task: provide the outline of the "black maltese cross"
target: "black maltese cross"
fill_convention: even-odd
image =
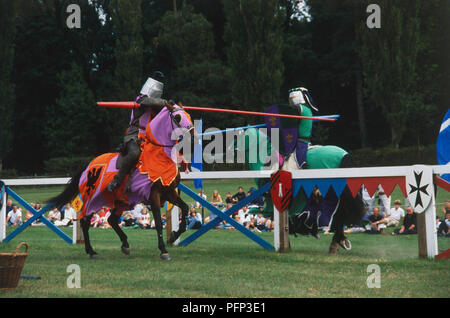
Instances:
[[[429,195],[426,189],[429,185],[430,184],[428,184],[421,186],[420,185],[423,171],[419,173],[416,173],[414,170],[414,174],[416,182],[416,186],[409,184],[411,187],[409,194],[412,194],[413,192],[417,192],[416,197],[415,203],[414,207],[417,207],[419,204],[422,208],[423,206],[421,195],[421,192],[428,196]]]

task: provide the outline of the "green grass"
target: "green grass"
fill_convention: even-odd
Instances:
[[[131,247],[131,256],[125,256],[120,251],[120,243],[113,230],[91,229],[92,246],[100,255],[100,259],[90,260],[85,253],[83,245],[68,245],[46,227],[32,227],[27,229],[11,242],[0,245],[0,253],[11,252],[19,242],[24,241],[30,245],[30,251],[22,275],[41,276],[40,280],[20,280],[18,288],[12,291],[0,291],[0,297],[448,297],[450,290],[450,264],[448,260],[438,261],[418,258],[418,247],[417,236],[404,236],[349,234],[353,247],[352,251],[341,251],[336,257],[327,254],[331,236],[322,235],[319,241],[310,237],[291,237],[291,251],[282,254],[264,250],[237,231],[212,230],[187,247],[168,247],[173,261],[165,262],[160,261],[155,231],[126,229]],[[253,185],[252,180],[222,181],[215,180],[206,182],[206,190],[209,195],[216,188],[224,197],[227,190],[234,194],[240,184],[246,190]],[[43,201],[62,190],[61,186],[37,188],[16,188],[17,192],[30,202]],[[65,272],[70,264],[78,264],[81,269],[81,289],[70,289],[65,286],[70,273]],[[381,288],[367,288],[366,281],[368,277],[367,268],[369,264],[378,264],[381,269]],[[450,238],[438,238],[440,251],[450,248]],[[437,201],[442,203],[449,194],[439,191]],[[261,233],[262,237],[272,243],[273,233]],[[401,199],[401,192],[397,189],[392,195],[393,199]],[[71,236],[71,228],[61,228]],[[193,231],[189,231],[182,236],[186,237]],[[194,200],[186,199],[189,204]]]
[[[336,256],[329,256],[327,252],[331,236],[323,235],[320,240],[309,237],[291,237],[291,251],[282,254],[264,250],[237,231],[212,230],[187,247],[172,247],[168,249],[173,259],[169,262],[162,262],[159,257],[155,230],[125,230],[131,246],[131,256],[125,256],[120,251],[120,243],[114,232],[108,229],[91,229],[92,244],[101,257],[92,261],[85,253],[83,245],[68,245],[46,227],[33,227],[27,229],[10,243],[0,244],[0,252],[11,252],[19,242],[24,241],[30,245],[30,250],[22,275],[41,276],[40,280],[21,280],[17,289],[13,291],[0,292],[0,297],[448,297],[450,290],[450,264],[448,260],[438,261],[417,258],[417,236],[400,236],[349,234],[353,247],[352,251],[342,251]],[[381,289],[366,288],[368,264],[378,264],[381,269]],[[70,289],[65,286],[70,273],[65,272],[70,264],[78,264],[81,269],[81,289]],[[450,238],[439,238],[439,250],[450,248]],[[273,239],[272,233],[261,233],[262,237],[272,243]],[[64,228],[69,235],[71,228]]]

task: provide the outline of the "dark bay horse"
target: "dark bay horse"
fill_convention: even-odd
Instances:
[[[177,105],[168,105],[162,109],[146,127],[144,141],[141,145],[142,153],[135,170],[130,174],[120,187],[113,192],[108,192],[107,187],[118,171],[119,153],[109,153],[101,155],[90,162],[86,169],[73,176],[65,190],[59,195],[49,201],[59,206],[73,200],[79,194],[78,199],[82,206],[78,216],[84,237],[86,253],[92,258],[98,256],[91,245],[88,233],[92,216],[104,206],[110,207],[111,211],[108,222],[117,234],[122,242],[121,251],[128,255],[130,251],[127,237],[118,224],[121,215],[125,209],[131,209],[138,203],[143,203],[151,206],[158,238],[158,247],[161,253],[160,257],[164,260],[171,260],[170,256],[166,249],[163,239],[160,209],[163,203],[167,201],[179,207],[182,212],[182,220],[178,231],[172,233],[167,243],[172,244],[186,229],[186,217],[188,213],[188,206],[179,196],[177,190],[180,178],[177,162],[178,153],[175,148],[178,137],[188,132],[193,135],[194,129],[192,121],[188,113],[181,107]]]

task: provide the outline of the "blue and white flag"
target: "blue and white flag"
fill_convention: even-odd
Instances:
[[[192,171],[194,172],[198,172],[202,171],[202,119],[198,122],[197,131],[198,136],[196,136],[194,148],[193,153],[193,160],[191,166]],[[202,183],[202,179],[194,179],[194,186],[196,189],[201,188],[203,188]]]
[[[437,140],[437,146],[436,144],[437,152],[437,160],[439,165],[443,165],[450,164],[450,108],[446,114],[442,122]],[[445,174],[440,177],[450,183],[450,174]]]

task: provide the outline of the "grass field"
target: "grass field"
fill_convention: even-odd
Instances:
[[[187,247],[169,247],[172,262],[160,262],[155,230],[142,230],[126,229],[131,247],[131,255],[125,256],[120,251],[120,243],[114,232],[108,229],[90,229],[93,248],[100,254],[100,258],[93,260],[88,258],[82,245],[68,245],[46,227],[33,227],[27,229],[10,243],[0,244],[0,252],[11,252],[19,242],[24,241],[30,245],[30,253],[25,265],[22,275],[41,276],[40,280],[20,280],[19,287],[13,291],[0,292],[0,297],[220,297],[447,297],[450,293],[450,262],[418,259],[418,247],[417,236],[404,236],[349,234],[353,247],[352,251],[342,251],[336,256],[328,256],[327,251],[332,236],[322,235],[319,241],[310,237],[291,237],[291,251],[283,254],[266,251],[236,231],[212,230]],[[43,201],[61,190],[59,186],[38,189],[26,188],[17,189],[18,193],[30,201]],[[215,187],[223,194],[227,191],[234,193],[240,184],[247,190],[252,181],[228,183],[217,180],[215,184],[209,181],[206,190],[209,195]],[[68,289],[66,283],[70,274],[66,268],[71,264],[78,264],[81,269],[81,289]],[[369,275],[366,268],[371,264],[379,264],[381,272],[381,288],[368,288],[366,282]],[[450,238],[438,238],[439,251],[450,248]],[[273,233],[261,233],[262,237],[272,243]],[[439,192],[437,201],[441,203],[447,194]],[[63,228],[70,236],[72,228]],[[400,197],[398,189],[393,198]],[[183,237],[193,233],[188,231]]]

